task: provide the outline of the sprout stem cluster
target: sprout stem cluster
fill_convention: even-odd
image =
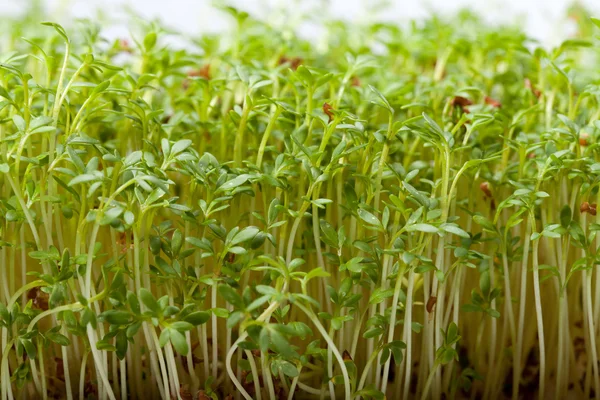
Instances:
[[[600,201],[600,91],[598,21],[576,6],[570,12],[578,18],[577,35],[553,49],[540,48],[515,27],[490,27],[466,11],[452,19],[432,18],[403,29],[392,23],[349,24],[329,19],[317,44],[295,36],[293,20],[278,28],[234,8],[222,7],[235,21],[235,34],[183,38],[184,50],[168,44],[174,34],[157,23],[140,23],[131,39],[105,40],[99,25],[87,20],[66,29],[28,16],[1,35],[0,93],[0,400],[64,398],[69,399],[417,399],[590,398],[600,393],[599,349],[600,309],[600,217],[595,209]]]

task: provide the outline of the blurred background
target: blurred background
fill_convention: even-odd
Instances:
[[[574,23],[567,18],[570,9],[577,6],[587,7],[592,15],[600,16],[600,0],[394,0],[230,0],[228,4],[241,8],[259,18],[277,23],[275,16],[278,10],[284,10],[289,14],[315,13],[320,18],[339,18],[359,23],[363,19],[393,20],[401,24],[436,13],[448,16],[465,8],[475,12],[493,24],[519,24],[531,36],[547,46],[557,44],[572,32]],[[166,26],[191,35],[201,32],[216,32],[227,29],[229,19],[214,9],[212,0],[39,0],[35,1],[17,0],[0,0],[0,14],[6,16],[19,15],[34,3],[42,10],[44,19],[59,22],[68,26],[71,19],[83,17],[101,19],[106,28],[105,33],[109,38],[127,36],[132,12],[147,20],[158,19]],[[301,30],[307,36],[316,34],[318,27],[305,25]]]

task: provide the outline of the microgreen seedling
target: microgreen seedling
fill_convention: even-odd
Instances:
[[[600,327],[600,215],[596,212],[600,197],[600,90],[597,70],[600,21],[576,7],[578,35],[553,49],[537,48],[518,28],[490,26],[466,11],[449,20],[437,17],[404,28],[391,23],[354,24],[325,20],[319,45],[291,35],[234,8],[220,7],[236,23],[232,34],[195,37],[179,50],[168,44],[174,33],[157,23],[146,23],[111,44],[102,37],[102,28],[89,21],[67,27],[38,20],[34,12],[3,31],[0,67],[0,400],[19,398],[309,399],[571,398],[588,398],[600,392],[597,337]]]

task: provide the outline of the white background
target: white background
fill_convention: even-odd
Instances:
[[[465,7],[475,11],[491,23],[510,23],[522,25],[529,35],[539,40],[546,45],[553,45],[568,36],[572,29],[565,17],[567,8],[572,0],[234,0],[227,2],[241,7],[255,15],[266,17],[266,11],[275,7],[284,8],[287,12],[296,13],[300,10],[318,10],[319,17],[336,16],[355,22],[366,17],[396,21],[403,23],[409,20],[423,18],[433,11],[445,14],[451,13]],[[130,6],[141,16],[146,19],[160,18],[165,25],[190,34],[194,34],[204,31],[219,31],[225,28],[228,20],[212,8],[210,0],[40,0],[43,6],[46,19],[68,24],[71,17],[95,17],[100,9],[110,21],[117,21],[108,31],[107,36],[127,35],[128,20],[124,11],[126,6]],[[19,14],[28,4],[28,0],[0,0],[0,13],[4,15]],[[590,8],[592,15],[600,16],[600,0],[578,0]],[[377,4],[385,1],[390,4],[384,11],[377,13]]]

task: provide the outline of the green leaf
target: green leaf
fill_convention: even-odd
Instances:
[[[71,342],[67,337],[59,333],[46,333],[46,338],[53,342],[58,344],[62,346],[68,346],[72,343]]]
[[[156,32],[149,32],[144,38],[144,47],[146,51],[147,52],[151,51],[155,46],[157,41],[157,36]]]
[[[126,334],[127,338],[131,338],[134,337],[142,326],[142,322],[140,321],[138,321],[128,326],[126,330]]]
[[[59,24],[52,22],[43,22],[40,24],[47,26],[53,27],[66,42],[69,43],[69,39],[63,27]]]
[[[482,271],[480,275],[479,285],[481,290],[483,294],[487,296],[489,294],[490,290],[490,286],[491,284],[489,271]]]
[[[568,83],[570,80],[566,72],[552,61],[549,61],[554,70],[558,72],[560,76],[562,76]]]
[[[276,220],[279,209],[280,201],[276,198],[274,198],[271,202],[268,209],[267,220],[269,225],[273,224]]]
[[[411,325],[411,327],[412,331],[416,333],[420,333],[423,328],[423,325],[417,322],[413,322]]]
[[[205,323],[210,319],[210,315],[208,312],[202,311],[199,311],[186,315],[183,320],[195,326],[200,325]]]
[[[470,238],[470,235],[465,231],[461,229],[461,228],[454,224],[443,224],[443,225],[439,227],[446,232],[457,235],[457,236],[465,238]]]
[[[171,147],[170,156],[172,157],[184,151],[189,147],[192,145],[192,141],[188,139],[182,139],[177,142]]]
[[[142,303],[143,304],[150,310],[154,312],[158,312],[160,311],[160,307],[158,303],[155,298],[149,290],[145,288],[141,288],[139,292],[139,296]]]
[[[220,285],[218,289],[219,294],[227,301],[234,306],[238,308],[244,308],[244,304],[241,297],[234,289],[227,285]]]
[[[377,217],[371,213],[363,209],[359,209],[358,212],[359,217],[368,224],[373,225],[378,227],[382,227],[381,223]]]
[[[547,230],[543,230],[545,231],[542,231],[542,235],[549,238],[559,238],[562,236],[557,232]]]
[[[229,314],[229,312],[227,309],[221,308],[212,308],[210,311],[215,315],[220,318],[228,318]]]
[[[131,315],[129,312],[117,310],[108,310],[101,314],[100,313],[100,317],[105,321],[112,325],[124,325],[129,323]]]
[[[127,296],[127,300],[130,307],[132,311],[133,312],[138,315],[141,314],[140,302],[133,292],[128,292]]]
[[[179,254],[180,250],[183,243],[183,236],[180,230],[176,229],[173,233],[173,235],[171,241],[171,249],[172,253],[176,258]]]
[[[380,335],[384,332],[382,328],[376,327],[375,327],[366,331],[363,335],[363,337],[367,339],[376,337]]]
[[[375,93],[378,98],[379,101],[374,103],[379,105],[387,110],[390,114],[394,114],[394,110],[384,95],[379,92],[374,86],[370,85],[369,84],[369,89],[374,93]]]
[[[235,254],[244,254],[248,251],[243,247],[239,246],[235,246],[228,249],[229,252]]]
[[[164,329],[161,333],[159,339],[159,343],[160,347],[164,347],[168,342],[170,339],[171,334],[171,330],[169,329]]]
[[[170,324],[170,328],[176,330],[180,332],[184,332],[189,331],[193,329],[194,325],[188,322],[182,321],[177,321]]]
[[[270,286],[264,285],[257,285],[256,287],[256,291],[261,294],[272,296],[279,294],[279,292],[274,288]]]
[[[269,333],[268,329],[264,328],[260,331],[259,338],[259,339],[258,343],[261,351],[264,352],[268,351],[270,341],[269,337]]]
[[[98,180],[97,176],[93,174],[82,174],[72,179],[68,184],[68,186],[73,186],[77,184],[90,182],[93,181]]]
[[[116,353],[118,358],[122,360],[126,357],[128,345],[127,336],[125,332],[121,330],[117,334],[115,342]]]
[[[320,267],[313,269],[306,275],[305,280],[308,281],[311,279],[320,277],[325,278],[327,278],[331,276],[331,274],[327,272]]]
[[[103,339],[96,342],[96,347],[98,350],[105,351],[114,351],[116,350],[115,346],[108,342],[107,340]]]
[[[378,287],[373,291],[369,299],[369,304],[378,304],[385,300],[385,299],[390,297],[394,295],[394,290],[392,289],[384,289],[380,287]]]
[[[337,233],[330,223],[325,220],[321,219],[320,222],[320,227],[323,234],[321,237],[321,240],[331,247],[337,248],[339,239]]]
[[[462,311],[467,312],[482,312],[483,310],[483,308],[477,305],[468,303],[470,304],[464,304],[461,308]]]
[[[440,364],[444,365],[448,363],[457,357],[457,354],[455,350],[451,348],[443,348],[442,352],[441,353],[438,358]]]
[[[37,355],[37,351],[35,346],[32,342],[31,340],[25,339],[20,339],[24,347],[28,357],[32,359],[36,359]]]
[[[354,257],[343,265],[345,268],[352,272],[357,273],[362,271],[363,265],[361,265],[362,261],[363,261],[363,257]]]
[[[212,248],[210,247],[210,243],[208,243],[200,239],[193,237],[186,237],[185,240],[187,242],[193,246],[207,251],[212,252]]]
[[[294,356],[294,352],[291,347],[289,341],[281,334],[276,331],[271,331],[270,336],[271,342],[275,350],[279,352],[282,356],[286,357],[290,357],[290,358]]]
[[[282,361],[280,365],[280,367],[283,373],[287,376],[293,378],[298,377],[299,373],[296,367],[291,363],[287,361]]]
[[[109,224],[115,220],[123,213],[124,209],[120,207],[116,206],[118,207],[113,207],[104,212],[102,218],[100,221],[100,225],[105,225]]]
[[[253,238],[257,235],[260,230],[257,227],[253,226],[249,226],[239,231],[233,238],[230,243],[230,245],[234,246],[241,243],[245,242]]]
[[[434,226],[429,224],[422,223],[418,223],[410,226],[407,229],[407,231],[417,231],[429,233],[436,233],[440,230]]]
[[[135,215],[129,210],[124,213],[124,219],[126,224],[132,226],[135,220]]]
[[[226,325],[228,329],[232,329],[241,321],[245,318],[245,313],[241,311],[235,311],[231,313],[227,319],[227,323]]]
[[[314,83],[314,78],[311,72],[305,66],[301,65],[296,69],[296,74],[302,83],[307,86],[312,85],[313,81]]]
[[[483,229],[490,232],[496,232],[496,229],[493,223],[482,215],[477,214],[473,216],[473,221],[477,223],[478,225],[482,226]]]
[[[19,131],[24,132],[26,129],[26,123],[24,119],[19,115],[14,115],[12,119],[14,121],[13,122]]]
[[[384,394],[380,391],[376,389],[373,385],[370,385],[365,388],[356,392],[355,395],[358,396],[365,398],[370,398],[374,400],[383,400],[386,398]]]
[[[226,182],[217,189],[217,191],[223,191],[227,190],[234,189],[244,184],[250,177],[250,175],[246,174],[242,174]]]
[[[260,307],[271,299],[272,296],[268,295],[264,295],[264,296],[259,297],[250,303],[246,308],[246,312],[251,312]]]
[[[91,96],[95,96],[103,92],[109,87],[111,83],[110,80],[106,80],[95,86],[91,93]]]

